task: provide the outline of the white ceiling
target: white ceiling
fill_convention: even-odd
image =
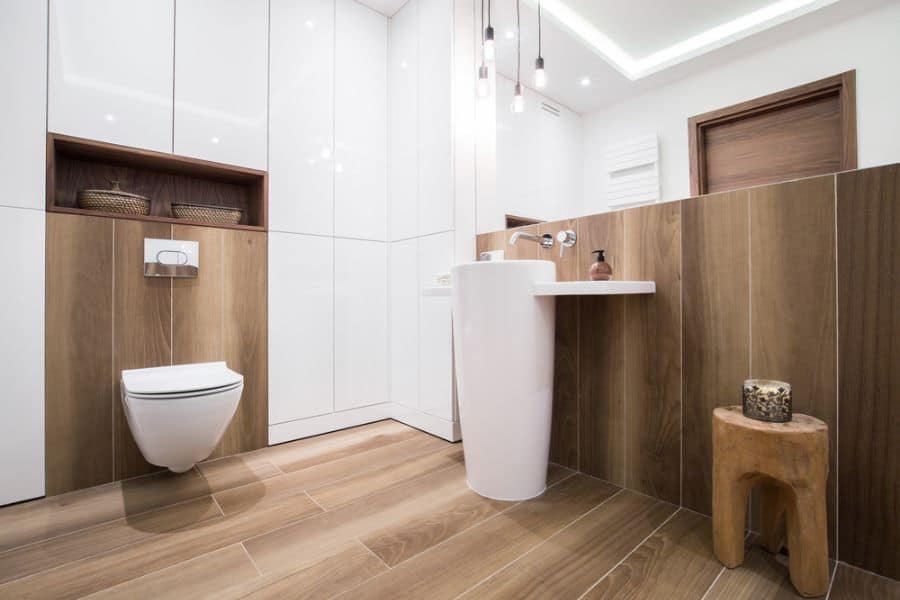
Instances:
[[[714,44],[700,52],[694,52],[633,78],[612,61],[544,12],[543,29],[543,47],[548,85],[541,93],[579,113],[586,113],[623,100],[634,95],[754,52],[759,48],[778,43],[816,30],[884,4],[891,0],[841,0],[785,22],[774,22],[721,45]],[[555,0],[556,4],[563,2],[632,57],[640,59],[771,4],[773,0],[630,0],[626,3],[621,0]],[[496,31],[498,73],[516,80],[516,40],[507,38],[506,33],[516,31],[516,0],[493,0],[493,25]],[[537,49],[537,23],[536,0],[521,0],[522,42],[521,80],[524,85],[531,86]],[[579,82],[585,77],[591,78],[591,86],[583,87]]]
[[[356,0],[364,5],[369,7],[382,14],[389,17],[393,16],[408,0]]]

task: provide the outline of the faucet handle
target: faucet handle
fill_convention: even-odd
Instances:
[[[570,229],[561,231],[558,233],[556,238],[560,245],[560,258],[562,258],[564,253],[565,248],[571,247],[575,245],[577,240],[577,233],[573,230]]]

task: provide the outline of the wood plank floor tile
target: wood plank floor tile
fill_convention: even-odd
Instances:
[[[828,600],[900,600],[900,581],[886,578],[842,563],[838,567]]]
[[[623,489],[611,499],[514,562],[470,590],[464,597],[469,599],[494,598],[576,598],[586,591],[620,561],[678,509],[673,505]]]
[[[240,456],[202,464],[201,468],[208,476],[203,476],[196,468],[180,475],[165,471],[150,475],[68,493],[0,509],[0,551],[44,540],[127,516],[132,517],[144,512],[193,499],[201,498],[215,492],[247,484],[277,474],[257,458]]]
[[[136,598],[152,598],[156,600],[178,600],[186,598],[215,598],[229,588],[258,578],[258,574],[247,554],[239,543],[224,548],[178,564],[88,596],[92,600],[110,600],[115,599],[130,600]]]
[[[232,456],[200,463],[196,466],[206,480],[211,491],[216,492],[244,485],[256,481],[260,481],[267,478],[278,476],[282,473],[277,467],[260,455],[250,454]]]
[[[419,455],[414,454],[393,464],[381,467],[373,467],[358,475],[352,476],[330,484],[308,490],[313,499],[324,508],[328,510],[401,482],[457,464],[463,465],[463,449],[461,444],[448,445],[445,441],[435,439],[433,443],[435,450]],[[418,448],[431,448],[432,444],[424,444]]]
[[[391,420],[379,422],[271,447],[258,451],[268,460],[285,472],[304,469],[320,464],[355,455],[361,452],[402,441],[416,436],[427,435],[407,426]]]
[[[265,573],[292,568],[300,569],[341,550],[351,541],[378,529],[413,520],[430,513],[449,498],[466,491],[465,470],[461,465],[451,467],[408,481],[293,525],[247,540],[245,546],[260,570]]]
[[[786,562],[782,563],[778,558],[751,543],[746,551],[744,564],[738,568],[725,570],[709,591],[705,600],[785,600],[803,598],[796,591],[789,579],[789,573]],[[833,561],[830,568],[834,568]]]
[[[324,600],[362,583],[374,576],[387,570],[386,566],[375,556],[359,543],[354,542],[339,552],[298,571],[278,572],[262,576],[248,583],[234,587],[217,596],[217,600],[236,600],[240,599],[257,600],[280,600],[286,598],[309,600]]]
[[[255,482],[249,487],[251,501],[254,489],[265,489],[275,492],[285,490],[290,493],[297,489],[308,490],[355,476],[363,476],[368,472],[393,465],[401,466],[404,462],[448,447],[449,443],[424,433],[404,441],[319,464],[300,470],[287,473],[274,482]],[[248,490],[235,489],[215,494],[216,499],[227,514],[237,511],[248,499]]]
[[[162,534],[130,546],[78,561],[0,586],[0,598],[76,598],[105,589],[171,566],[205,553],[212,552],[254,536],[294,523],[322,511],[300,490],[295,496],[281,499],[275,502],[268,502],[263,498],[253,510],[206,521],[172,533]]]
[[[361,541],[388,565],[392,567],[426,550],[511,506],[512,503],[496,501],[485,498],[472,491],[466,491],[452,498],[429,514],[417,519],[377,530],[363,537]]]
[[[689,600],[702,598],[723,568],[712,552],[711,519],[689,511],[681,510],[584,596],[585,600],[620,598],[652,600],[658,598],[681,599]]]
[[[26,546],[0,554],[0,583],[6,582],[134,543],[165,533],[200,523],[222,515],[211,497],[207,496],[198,499],[106,523]]]
[[[455,597],[505,565],[523,554],[616,493],[617,487],[583,475],[575,475],[548,489],[544,495],[536,499],[518,504],[510,509],[403,563],[342,596],[348,598],[425,598],[434,599]]]

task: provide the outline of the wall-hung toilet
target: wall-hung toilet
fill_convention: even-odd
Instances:
[[[210,455],[229,424],[239,403],[243,387],[243,376],[229,369],[223,361],[121,371],[122,399],[128,423],[136,443],[147,461],[177,473],[185,472]]]

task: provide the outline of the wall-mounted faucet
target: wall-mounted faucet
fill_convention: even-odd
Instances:
[[[566,230],[558,232],[557,236],[557,240],[560,244],[560,258],[562,258],[566,248],[572,247],[576,244],[577,238],[576,232],[573,230]]]
[[[551,248],[554,244],[552,235],[548,234],[538,235],[526,232],[519,231],[512,234],[509,240],[509,245],[515,245],[520,238],[535,242],[540,244],[542,248]]]

